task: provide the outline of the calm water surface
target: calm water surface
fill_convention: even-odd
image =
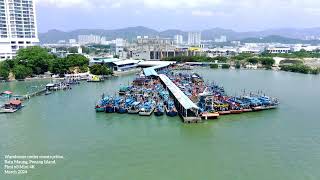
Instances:
[[[278,97],[281,101],[281,107],[277,110],[222,117],[215,121],[189,125],[183,124],[179,118],[155,117],[141,117],[134,115],[104,114],[96,114],[93,108],[99,96],[104,92],[115,94],[118,88],[122,85],[132,81],[134,76],[121,77],[112,79],[100,84],[93,84],[85,83],[74,87],[72,91],[61,91],[48,96],[41,96],[33,98],[26,103],[26,108],[16,114],[0,115],[0,179],[35,180],[53,180],[74,179],[78,180],[125,179],[135,179],[139,180],[148,179],[188,179],[249,180],[315,180],[320,179],[320,105],[320,76],[306,75],[282,72],[264,71],[248,71],[196,69],[206,80],[214,80],[225,87],[230,95],[239,94],[243,89],[255,91],[261,90],[272,96]],[[34,170],[30,170],[27,176],[3,176],[3,156],[6,154],[64,155],[65,159],[50,167],[40,167]],[[11,89],[18,94],[23,94],[29,91],[30,86],[37,86],[48,82],[32,82],[4,83],[0,84],[0,91]]]

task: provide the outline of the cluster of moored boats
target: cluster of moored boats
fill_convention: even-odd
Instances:
[[[240,96],[230,96],[226,95],[224,88],[219,86],[214,83],[205,83],[201,76],[195,73],[176,73],[167,70],[160,73],[165,74],[183,93],[199,107],[198,116],[205,118],[215,118],[221,115],[234,114],[278,108],[279,100],[260,94],[260,95],[249,93],[251,94]],[[175,106],[176,105],[171,93],[162,85],[159,78],[153,77],[147,77],[140,75],[133,81],[132,85],[123,87],[120,88],[118,96],[105,96],[104,93],[95,107],[97,112],[116,113],[125,114],[123,113],[134,114],[138,114],[142,116],[150,116],[153,112],[155,116],[160,116],[166,114],[169,116],[177,116],[178,112]]]
[[[49,95],[52,94],[53,91],[64,90],[70,90],[73,88],[70,86],[75,85],[76,85],[80,84],[80,80],[74,79],[67,79],[61,82],[55,83],[50,83],[46,85],[45,94],[45,95]]]
[[[132,85],[130,86],[121,87],[119,91],[119,96],[106,96],[103,94],[101,98],[95,107],[97,112],[116,113],[125,114],[123,113],[134,114],[138,114],[141,116],[149,116],[153,113],[157,116],[161,116],[165,114],[172,117],[179,115],[175,107],[173,99],[170,96],[168,91],[164,89],[162,85],[159,80],[156,80],[145,77],[139,77],[134,80]]]

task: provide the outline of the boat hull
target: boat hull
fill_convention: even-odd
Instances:
[[[114,107],[110,106],[108,106],[105,108],[105,112],[108,113],[114,113],[115,111]]]
[[[156,111],[154,112],[155,116],[163,116],[164,114],[164,112],[162,111]]]
[[[105,108],[103,107],[98,107],[100,108],[95,108],[96,112],[104,112],[105,110]]]
[[[119,114],[123,114],[127,113],[127,109],[123,108],[119,108],[118,112]]]

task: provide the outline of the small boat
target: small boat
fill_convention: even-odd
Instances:
[[[119,114],[123,114],[127,113],[127,109],[123,106],[121,106],[123,105],[119,106],[118,112]]]
[[[47,91],[46,90],[45,95],[49,95],[53,93],[51,91]]]
[[[126,92],[130,90],[130,87],[121,87],[119,91],[119,95],[120,95],[123,96],[121,95],[126,95]]]
[[[96,112],[104,112],[105,110],[105,106],[97,105],[95,107]]]
[[[239,114],[243,113],[243,110],[230,110],[231,114]]]
[[[16,112],[24,107],[22,104],[23,103],[19,100],[11,100],[0,108],[0,113],[12,113]]]
[[[140,105],[139,107],[140,103],[141,102],[134,102],[128,109],[128,114],[138,114],[140,110]]]
[[[174,105],[173,101],[168,101],[167,105],[165,107],[166,115],[172,117],[177,116],[178,114],[178,113]]]
[[[231,114],[231,111],[219,111],[219,113],[218,111],[219,115],[226,115]]]
[[[102,94],[102,96],[100,100],[96,105],[95,108],[96,112],[105,112],[105,108],[107,103],[109,100],[109,99],[107,96],[106,98],[104,94]]]
[[[108,113],[114,113],[115,111],[115,109],[112,103],[110,103],[106,105],[105,108],[105,112]]]
[[[141,109],[140,107],[139,115],[142,116],[149,116],[153,113],[155,109],[154,105],[150,102],[146,102],[142,107]]]
[[[155,109],[154,107],[150,109],[141,108],[139,112],[139,115],[142,116],[150,116],[153,112]]]
[[[160,116],[164,115],[164,107],[163,103],[161,103],[157,104],[157,105],[154,112],[155,116]]]
[[[217,112],[205,112],[201,114],[201,118],[208,120],[209,119],[217,119],[219,117],[219,113]]]
[[[247,109],[244,109],[241,111],[246,112],[250,112],[254,111],[250,108],[245,108]]]
[[[264,107],[262,106],[255,106],[257,107],[252,107],[253,111],[260,111],[264,110]]]

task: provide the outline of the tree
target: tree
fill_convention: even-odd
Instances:
[[[241,67],[240,61],[239,63],[237,60],[235,67],[236,69],[240,69]]]
[[[259,63],[259,58],[255,57],[250,57],[252,58],[248,58],[247,61],[248,62],[252,64],[256,64]]]
[[[112,74],[112,70],[105,65],[97,64],[96,64],[90,67],[90,73],[94,75],[108,75]]]
[[[9,76],[10,71],[10,67],[8,63],[6,62],[9,60],[5,60],[7,61],[0,62],[0,79],[3,78],[1,79],[7,80]]]
[[[230,67],[230,65],[228,64],[223,64],[222,67],[222,69],[229,69]]]
[[[53,55],[49,54],[47,50],[47,49],[39,47],[40,46],[32,46],[34,47],[29,47],[22,49],[19,50],[15,59],[14,60],[15,64],[20,65],[27,66],[25,67],[31,68],[33,74],[39,75],[37,74],[42,74],[48,71],[50,61],[54,59]]]
[[[210,68],[215,69],[219,68],[218,67],[218,64],[212,64],[211,63]]]
[[[267,67],[271,67],[275,62],[276,61],[272,58],[260,58],[260,63],[265,66]]]
[[[72,55],[68,55],[65,59],[69,67],[77,67],[86,66],[84,65],[88,66],[89,64],[89,58],[88,60],[85,56],[78,54],[70,54]]]
[[[69,49],[68,47],[68,52],[71,53],[78,53],[78,47],[70,47]]]
[[[13,70],[14,74],[16,79],[21,80],[26,78],[27,77],[32,75],[32,69],[29,67],[27,67],[23,65],[16,65]]]
[[[65,59],[63,58],[57,58],[55,59],[51,62],[50,71],[55,74],[63,75],[69,72],[69,67]]]

